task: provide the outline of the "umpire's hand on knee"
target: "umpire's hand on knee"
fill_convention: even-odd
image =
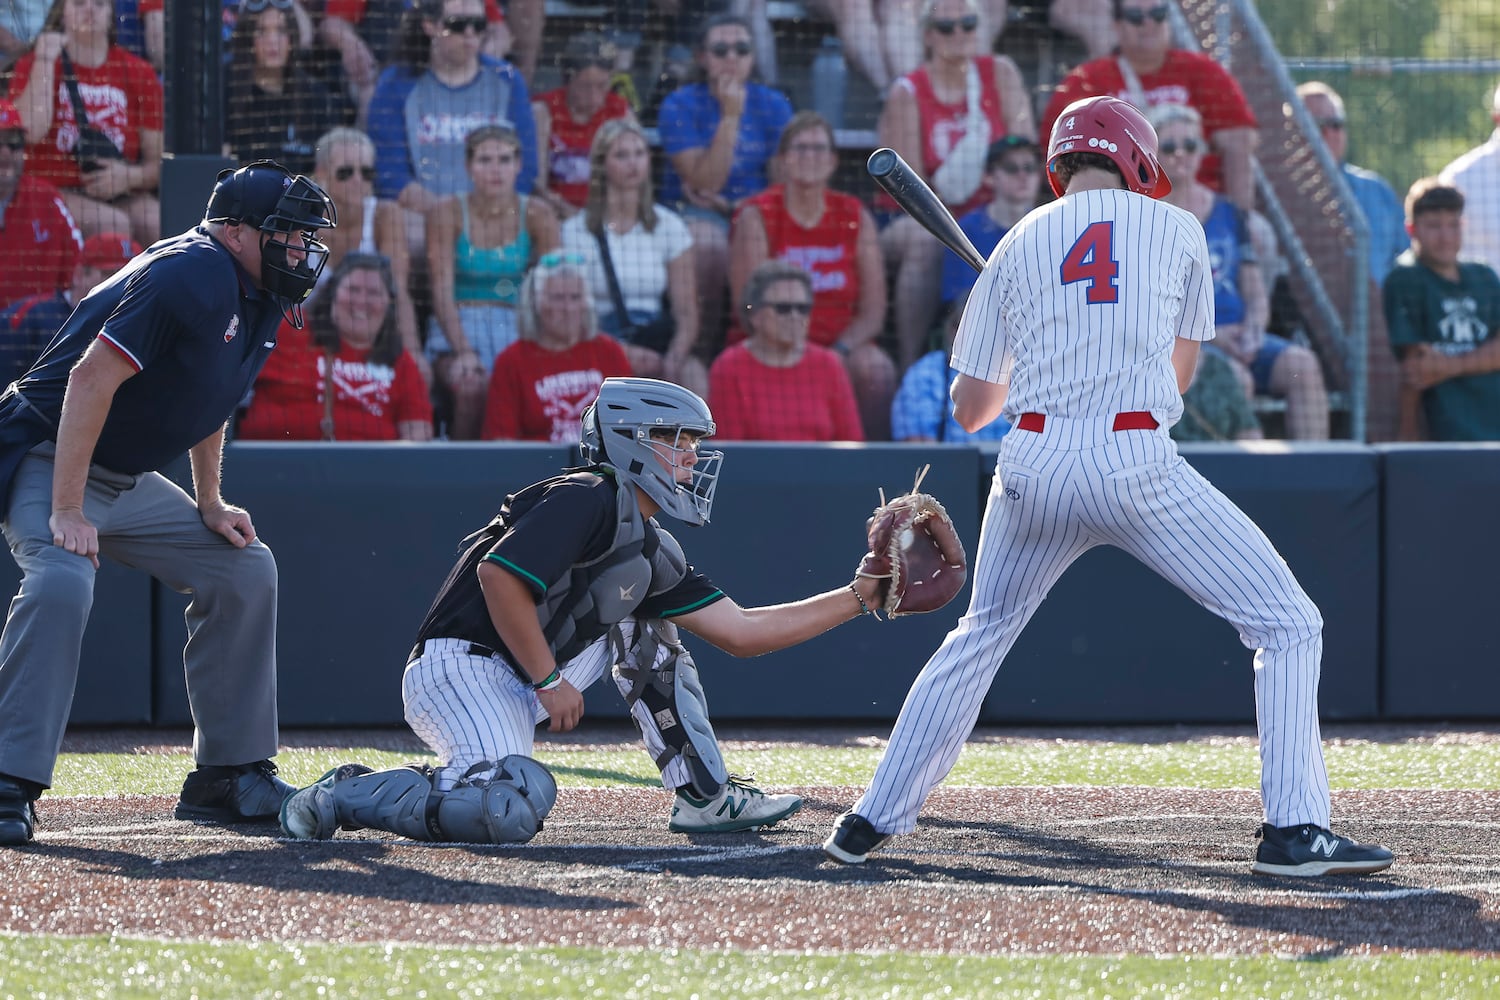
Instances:
[[[550,717],[549,732],[568,732],[576,727],[584,712],[584,702],[581,694],[568,680],[563,680],[558,686],[550,690],[537,692],[538,699]]]
[[[250,517],[247,511],[221,501],[217,504],[200,508],[200,515],[204,523],[208,528],[224,537],[237,548],[243,548],[255,540],[257,536]]]
[[[88,557],[96,570],[100,567],[97,529],[87,519],[80,508],[66,507],[54,510],[49,519],[49,526],[53,533],[53,543],[69,552]]]

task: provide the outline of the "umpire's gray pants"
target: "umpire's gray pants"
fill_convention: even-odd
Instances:
[[[241,550],[205,526],[189,494],[155,472],[130,477],[91,466],[83,512],[98,530],[101,555],[146,572],[178,592],[193,595],[185,615],[188,635],[184,658],[188,699],[195,724],[194,755],[199,764],[242,764],[274,756],[278,744],[275,650],[277,574],[273,553],[258,541]],[[14,479],[3,529],[23,578],[0,635],[0,772],[50,786],[73,699],[84,629],[91,609],[96,571],[89,560],[55,545],[50,527],[54,445],[47,441],[25,456]]]

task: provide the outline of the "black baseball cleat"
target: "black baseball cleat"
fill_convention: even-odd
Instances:
[[[872,851],[888,839],[889,835],[879,833],[867,819],[853,812],[847,812],[840,817],[835,827],[823,845],[824,852],[831,858],[846,864],[862,864]]]
[[[268,759],[247,764],[232,766],[201,765],[187,775],[174,815],[177,819],[237,823],[277,821],[283,800],[297,789],[276,777],[277,767]]]
[[[1380,845],[1363,844],[1335,835],[1328,829],[1309,824],[1277,828],[1269,824],[1263,824],[1258,835],[1260,839],[1252,869],[1254,873],[1304,877],[1335,875],[1368,874],[1389,868],[1393,862],[1393,853]]]
[[[36,822],[36,814],[33,799],[22,786],[7,778],[0,777],[0,846],[23,846],[33,839]]]

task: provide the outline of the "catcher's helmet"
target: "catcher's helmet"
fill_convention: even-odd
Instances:
[[[723,452],[698,450],[690,484],[678,483],[673,471],[663,466],[660,453],[652,446],[652,433],[675,432],[671,447],[681,451],[680,435],[684,431],[700,437],[711,437],[717,430],[707,403],[693,392],[673,383],[649,378],[613,377],[603,380],[597,399],[583,412],[580,448],[585,462],[612,469],[621,480],[640,487],[662,510],[692,525],[708,523]]]
[[[221,170],[205,211],[204,222],[252,226],[267,236],[262,238],[261,287],[287,302],[295,314],[314,287],[329,255],[327,247],[316,239],[316,230],[335,228],[337,212],[330,198],[314,181],[302,175],[295,175],[273,160],[259,160],[237,169]],[[289,261],[287,250],[301,251],[304,257],[294,264]]]
[[[1054,122],[1048,146],[1048,183],[1059,197],[1064,193],[1055,172],[1057,158],[1070,153],[1095,153],[1106,156],[1119,168],[1128,189],[1155,198],[1161,198],[1171,191],[1171,183],[1157,157],[1158,140],[1154,129],[1140,111],[1127,102],[1110,96],[1097,96],[1077,101],[1067,106]]]

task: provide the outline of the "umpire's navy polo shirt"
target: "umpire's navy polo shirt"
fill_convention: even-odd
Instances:
[[[199,228],[155,244],[82,300],[30,371],[15,384],[26,400],[52,422],[54,438],[70,371],[95,337],[122,356],[138,372],[118,388],[94,452],[93,462],[128,475],[159,469],[220,429],[244,397],[276,343],[276,333],[282,318],[278,299],[260,291],[228,250]]]

